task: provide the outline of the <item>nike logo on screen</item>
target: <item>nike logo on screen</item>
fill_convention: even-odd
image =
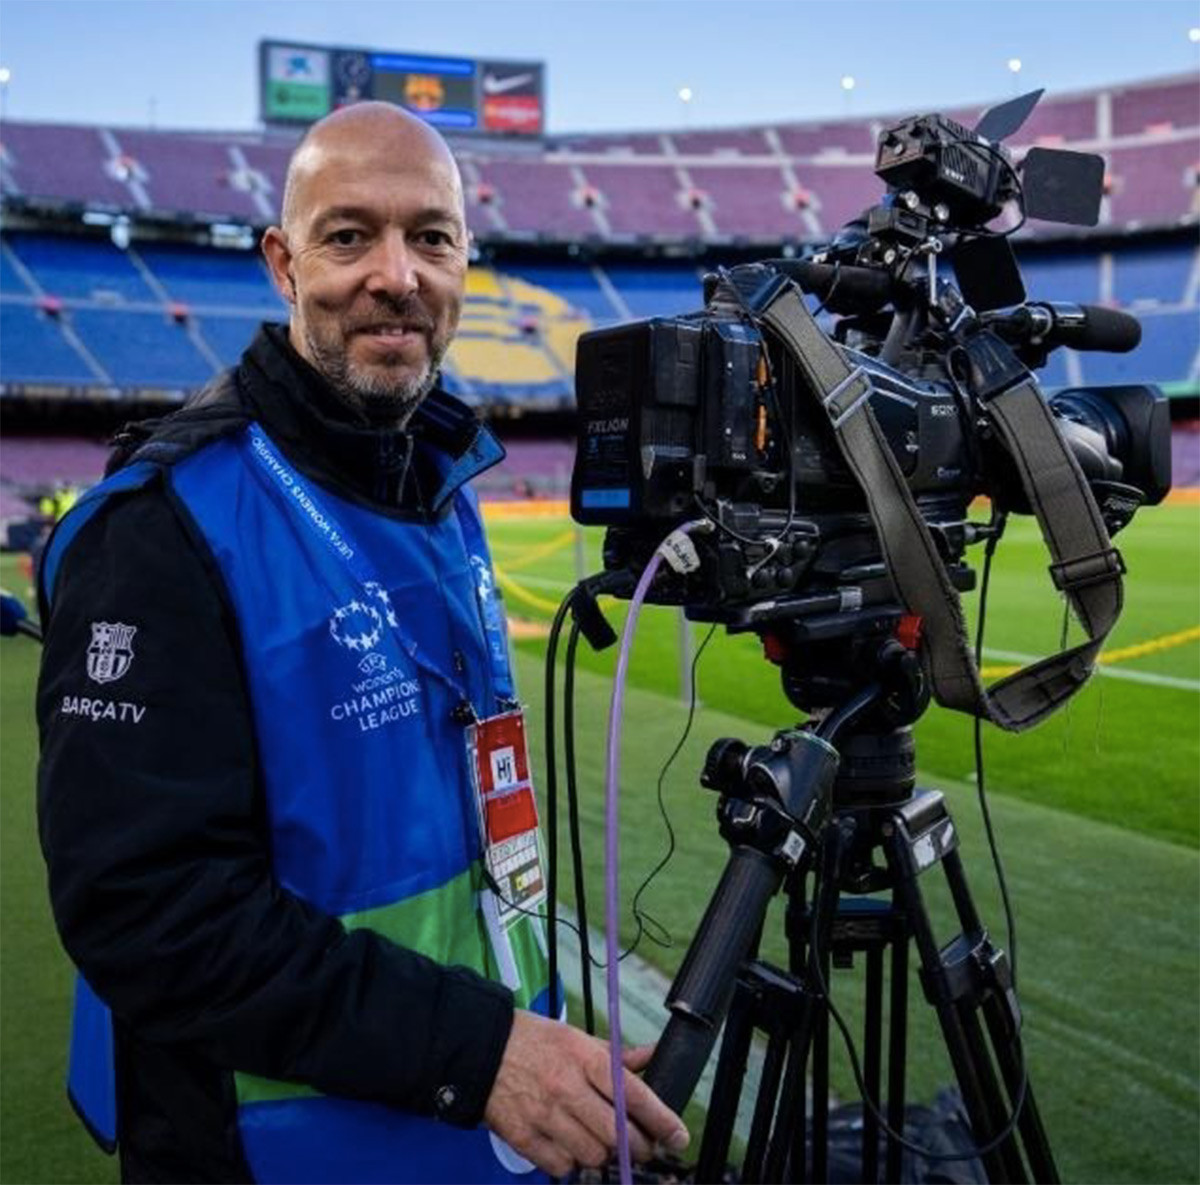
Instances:
[[[492,95],[504,93],[532,82],[534,78],[534,73],[525,73],[502,78],[489,74],[485,75],[483,79],[483,89],[485,94]]]

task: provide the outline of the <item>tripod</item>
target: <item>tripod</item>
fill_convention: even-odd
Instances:
[[[989,1182],[1056,1182],[1057,1170],[1022,1063],[1019,1042],[1020,1014],[1007,957],[990,939],[969,894],[955,829],[941,793],[915,790],[915,748],[908,724],[886,727],[919,716],[927,701],[916,659],[893,639],[878,645],[857,639],[841,654],[872,677],[813,728],[780,731],[767,747],[719,740],[710,752],[700,783],[721,793],[718,821],[732,854],[667,1000],[672,1015],[646,1074],[646,1082],[677,1111],[687,1102],[724,1021],[725,1028],[697,1169],[698,1182],[723,1180],[752,1038],[761,1031],[768,1041],[740,1180],[825,1182],[829,1166],[829,1014],[826,1002],[831,966],[847,966],[856,953],[866,955],[865,1012],[861,1182],[879,1182],[883,1133],[882,1181],[899,1182],[902,1169],[910,944],[916,948],[923,991],[937,1017]],[[787,885],[788,971],[755,959],[767,904],[781,885]],[[960,932],[939,949],[919,881],[938,866],[946,877]],[[785,669],[784,686],[795,701],[829,693],[829,681]],[[885,1103],[882,1093],[885,962],[890,964]],[[832,744],[843,732],[850,734],[838,751]],[[805,1086],[811,1064],[811,1103]]]

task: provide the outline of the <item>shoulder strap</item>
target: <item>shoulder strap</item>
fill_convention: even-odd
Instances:
[[[1030,665],[985,690],[972,652],[958,593],[951,584],[932,537],[869,404],[872,382],[860,367],[852,370],[840,349],[820,330],[794,286],[789,284],[771,298],[760,319],[777,334],[820,399],[844,457],[864,492],[896,593],[908,610],[924,619],[922,655],[936,700],[945,706],[986,718],[1007,730],[1018,731],[1040,722],[1079,690],[1091,675],[1097,654],[1121,611],[1123,566],[1086,481],[1031,376],[1020,366],[984,403],[1015,463],[1053,560],[1049,570],[1055,586],[1064,594],[1089,637],[1086,642]]]

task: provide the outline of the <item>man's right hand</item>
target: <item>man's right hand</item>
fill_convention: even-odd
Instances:
[[[518,1009],[484,1115],[484,1123],[514,1149],[552,1176],[565,1176],[578,1166],[599,1167],[610,1160],[616,1149],[615,1113],[612,1101],[612,1077],[608,1044],[577,1029]],[[641,1161],[652,1157],[656,1143],[675,1153],[684,1149],[690,1137],[681,1120],[631,1071],[642,1068],[648,1059],[647,1050],[626,1051],[624,1087],[632,1158]]]

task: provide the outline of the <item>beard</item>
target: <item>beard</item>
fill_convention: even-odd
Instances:
[[[378,304],[375,314],[339,324],[327,337],[319,336],[307,322],[301,327],[310,360],[342,402],[366,416],[373,425],[403,428],[417,407],[435,385],[438,371],[450,343],[435,338],[432,319],[414,302],[398,302],[389,305]],[[348,343],[357,329],[381,320],[398,320],[420,323],[425,329],[430,351],[425,363],[417,372],[394,373],[384,361],[373,365],[360,364],[351,358]]]

